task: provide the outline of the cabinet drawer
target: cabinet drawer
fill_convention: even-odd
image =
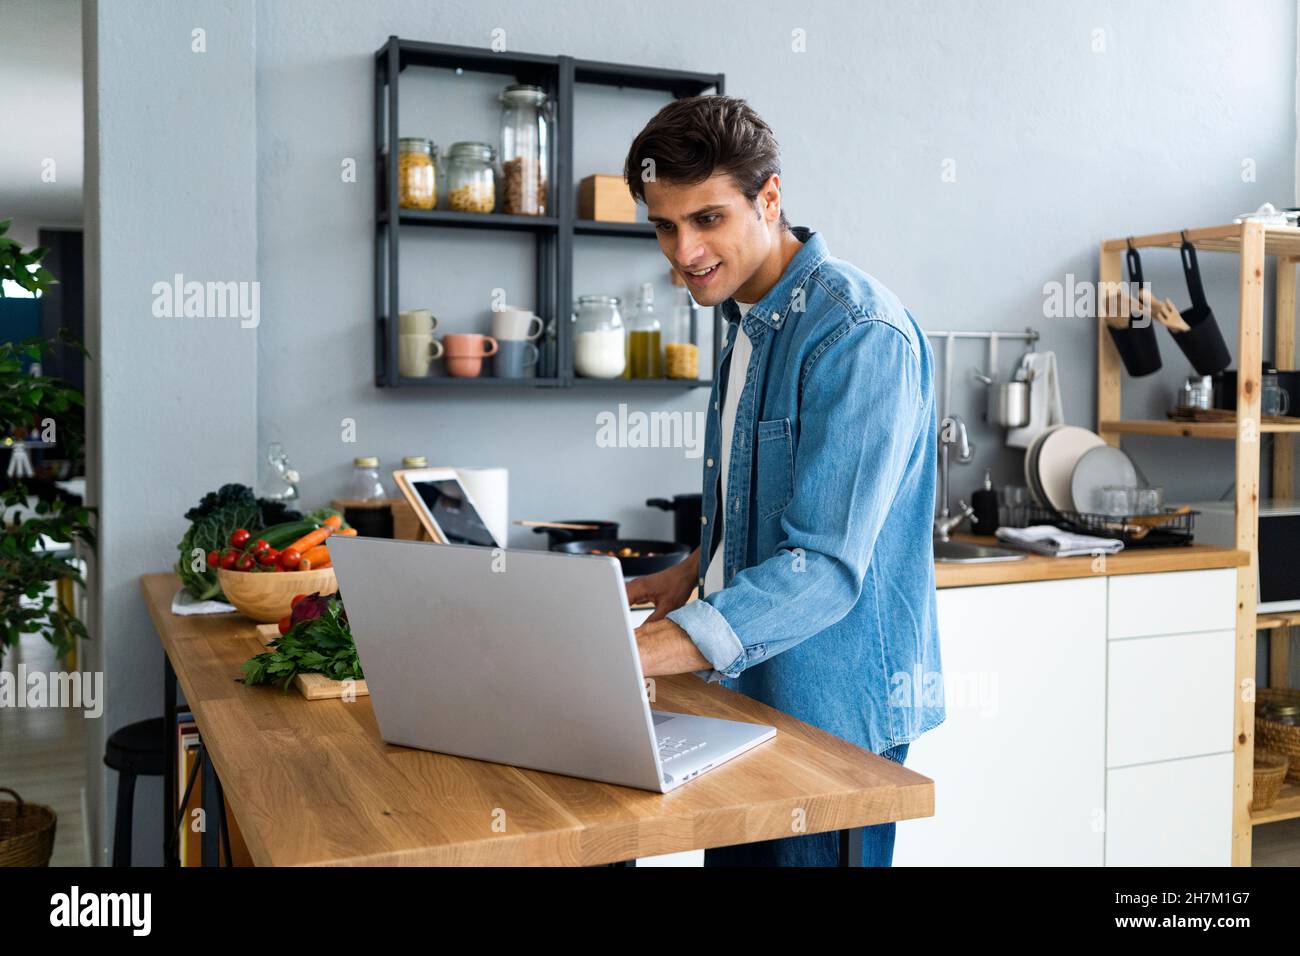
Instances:
[[[1231,568],[1194,571],[1113,576],[1108,579],[1108,635],[1111,639],[1216,630],[1234,629],[1236,616],[1236,570]]]
[[[1227,866],[1231,864],[1233,753],[1215,755],[1111,770],[1107,771],[1105,862],[1107,866]]]
[[[1108,641],[1107,684],[1107,768],[1230,751],[1233,747],[1235,636],[1233,629],[1208,632]]]

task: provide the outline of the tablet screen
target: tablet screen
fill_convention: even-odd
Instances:
[[[495,547],[497,543],[472,504],[467,500],[462,486],[454,479],[411,481],[411,486],[426,505],[448,543]]]

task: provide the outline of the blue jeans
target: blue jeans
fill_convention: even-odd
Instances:
[[[834,867],[839,865],[839,831],[824,832],[705,850],[705,866],[817,866]],[[891,822],[862,828],[863,851],[862,866],[867,867],[891,867],[895,837],[896,824]],[[909,745],[905,743],[887,750],[879,755],[903,765]]]

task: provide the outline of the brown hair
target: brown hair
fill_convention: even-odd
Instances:
[[[625,162],[624,177],[634,198],[644,203],[643,163],[651,160],[654,179],[691,185],[704,181],[716,172],[728,173],[740,191],[751,203],[755,202],[759,190],[771,175],[780,173],[779,146],[771,129],[743,99],[717,95],[704,95],[678,99],[663,107],[634,139]],[[789,223],[782,208],[780,226],[789,229]]]

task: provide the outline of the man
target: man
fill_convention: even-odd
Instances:
[[[913,317],[887,288],[850,264],[830,257],[821,236],[803,227],[790,228],[781,207],[779,149],[771,130],[744,101],[720,95],[678,99],[659,112],[632,142],[624,172],[633,196],[645,202],[663,252],[699,304],[722,309],[726,327],[706,425],[701,549],[673,568],[628,583],[629,600],[654,602],[655,611],[636,632],[645,676],[693,673],[728,686],[901,764],[909,742],[944,719],[931,537],[936,477],[936,430],[931,349]],[[827,832],[706,851],[706,865],[836,865],[837,835]],[[891,865],[894,833],[893,823],[865,829],[864,865]]]

